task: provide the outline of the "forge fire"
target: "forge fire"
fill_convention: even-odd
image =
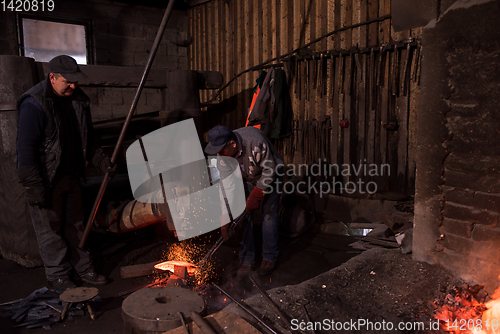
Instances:
[[[500,289],[499,287],[487,302],[487,294],[482,290],[484,286],[478,285],[473,286],[466,285],[458,287],[454,287],[446,296],[443,300],[435,302],[437,308],[434,317],[440,320],[440,327],[444,330],[451,333],[474,334],[496,334],[500,333]]]

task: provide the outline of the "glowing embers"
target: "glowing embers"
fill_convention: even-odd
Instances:
[[[197,268],[196,266],[188,262],[184,261],[172,260],[173,261],[168,261],[162,262],[154,266],[157,269],[166,271],[170,271],[173,273],[175,272],[175,268],[176,266],[181,267],[185,267],[189,275],[194,275]]]
[[[483,286],[479,285],[474,286],[464,285],[460,287],[454,287],[444,300],[435,302],[437,308],[434,315],[435,318],[440,320],[440,325],[443,330],[453,333],[476,334],[500,334],[500,288],[496,290],[490,301],[484,302],[488,294],[482,291]]]

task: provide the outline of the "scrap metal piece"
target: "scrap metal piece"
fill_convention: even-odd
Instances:
[[[259,291],[266,301],[276,312],[288,330],[291,330],[291,321],[289,317],[280,310],[277,306],[271,299],[267,293],[262,290],[251,276],[249,276],[250,279],[255,286]]]
[[[183,326],[184,330],[186,334],[189,334],[189,331],[186,325],[182,312],[179,311],[178,314]]]

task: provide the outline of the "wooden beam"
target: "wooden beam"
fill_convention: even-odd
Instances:
[[[121,87],[137,87],[139,83],[144,70],[144,67],[128,67],[118,66],[96,65],[79,65],[83,73],[87,75],[86,79],[79,81],[79,85],[84,86],[98,86]],[[215,89],[220,88],[223,84],[223,76],[221,72],[217,71],[196,71],[198,74],[198,89]],[[180,71],[176,69],[151,69],[146,80],[144,88],[167,88],[168,75],[170,71]],[[50,71],[48,63],[37,62],[39,77],[44,79]],[[185,70],[187,74],[190,70]]]
[[[156,272],[156,270],[154,266],[159,263],[158,260],[157,262],[153,262],[145,264],[134,265],[126,266],[120,268],[120,276],[122,279],[138,277],[151,275],[152,274]]]

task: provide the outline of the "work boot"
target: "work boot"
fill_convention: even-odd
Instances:
[[[63,291],[78,287],[67,277],[62,277],[57,279],[48,281],[49,284],[52,288],[53,289],[57,291]]]
[[[104,276],[99,274],[94,270],[96,269],[91,269],[86,273],[80,276],[80,278],[85,282],[92,285],[105,285],[108,281],[108,279]]]
[[[237,275],[239,277],[244,277],[248,276],[253,269],[253,265],[249,263],[240,263],[239,270],[238,268]]]
[[[260,267],[258,271],[258,275],[261,276],[265,276],[269,275],[274,271],[276,266],[276,262],[275,261],[271,261],[263,260]]]

